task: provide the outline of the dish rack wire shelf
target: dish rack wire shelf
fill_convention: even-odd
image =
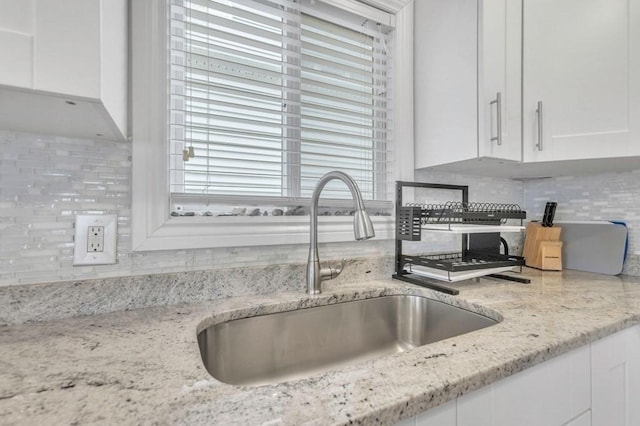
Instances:
[[[526,217],[526,213],[516,204],[502,203],[481,203],[468,201],[468,186],[410,182],[396,182],[396,234],[395,271],[393,278],[452,294],[458,294],[457,290],[435,282],[431,280],[450,282],[487,275],[498,278],[527,283],[528,279],[497,274],[524,265],[524,257],[509,255],[507,244],[500,236],[501,231],[519,231],[523,229],[522,222]],[[462,235],[461,250],[457,252],[410,255],[403,253],[403,242],[422,241],[422,231],[456,232]],[[449,201],[441,204],[421,203],[402,203],[403,189],[407,187],[452,190],[461,191],[461,201]],[[508,219],[520,219],[520,226],[506,226]],[[504,253],[500,253],[500,244],[504,247]]]

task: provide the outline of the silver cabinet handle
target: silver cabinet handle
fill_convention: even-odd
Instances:
[[[501,92],[497,92],[496,99],[490,102],[490,105],[496,104],[497,112],[496,116],[497,118],[497,136],[489,138],[492,141],[497,141],[497,145],[502,145],[502,99]]]
[[[538,123],[537,121],[538,133],[538,142],[536,146],[540,152],[541,151],[543,150],[543,103],[542,101],[538,101],[536,111],[537,117]]]

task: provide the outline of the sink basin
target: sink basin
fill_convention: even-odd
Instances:
[[[205,367],[213,377],[222,382],[235,385],[255,385],[281,382],[305,377],[333,369],[344,364],[396,353],[493,325],[499,321],[470,311],[425,297],[413,295],[393,295],[231,320],[210,326],[199,333],[198,340],[200,351]]]

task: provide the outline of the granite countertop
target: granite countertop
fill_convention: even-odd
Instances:
[[[528,269],[524,273],[533,279],[531,285],[485,279],[454,284],[461,292],[455,297],[391,280],[374,281],[337,286],[328,284],[323,295],[310,298],[301,292],[266,296],[244,296],[193,304],[150,308],[32,324],[0,327],[0,424],[217,424],[265,425],[391,424],[617,331],[640,322],[640,278],[604,276],[573,271],[544,272]],[[421,294],[463,306],[476,304],[499,313],[504,319],[497,325],[404,352],[354,364],[305,379],[258,387],[226,385],[213,379],[202,366],[195,331],[212,322],[237,316],[238,312],[265,313],[298,307],[408,292]]]

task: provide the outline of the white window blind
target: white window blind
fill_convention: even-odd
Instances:
[[[291,0],[171,0],[171,52],[170,109],[171,137],[170,168],[172,196],[210,202],[232,203],[236,200],[266,198],[271,205],[286,205],[288,200],[309,197],[318,179],[330,170],[342,170],[356,179],[366,200],[392,200],[392,116],[390,31],[376,23],[335,15],[335,20]],[[349,198],[347,188],[338,183],[328,185],[322,197]]]

